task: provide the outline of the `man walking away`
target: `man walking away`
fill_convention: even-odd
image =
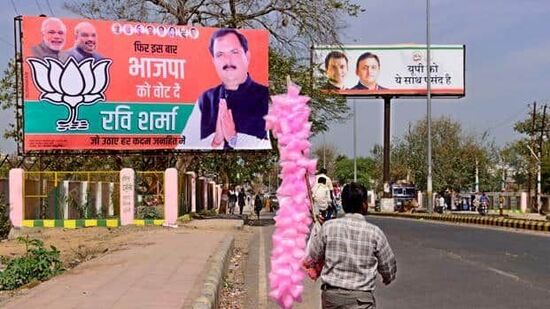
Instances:
[[[395,279],[397,269],[395,257],[384,233],[376,226],[366,221],[365,215],[367,208],[367,191],[364,186],[352,182],[344,187],[342,194],[342,202],[345,213],[344,217],[325,222],[317,235],[313,236],[308,253],[310,259],[314,261],[325,261],[321,273],[322,287],[322,308],[326,309],[337,308],[376,308],[374,294],[376,277],[378,272],[382,277],[383,283],[387,285]]]
[[[260,219],[260,213],[263,208],[263,202],[262,204],[261,194],[259,193],[257,193],[255,197],[254,204],[254,210],[257,216],[258,220]]]
[[[326,177],[319,177],[316,184],[312,187],[312,193],[314,208],[314,213],[317,215],[321,215],[324,220],[328,219],[327,215],[327,211],[329,206],[330,200],[330,194],[329,189],[326,184]]]
[[[241,188],[241,189],[238,195],[239,215],[240,213],[241,217],[243,215],[243,211],[245,204],[245,193],[244,188]]]

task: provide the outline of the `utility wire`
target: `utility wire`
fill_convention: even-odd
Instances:
[[[509,124],[510,121],[514,120],[519,116],[525,112],[526,108],[526,107],[522,107],[521,109],[514,113],[512,115],[501,121],[495,125],[485,130],[485,132],[489,132],[499,127],[504,125]],[[529,106],[527,106],[527,110],[528,108],[529,110]]]
[[[52,16],[55,16],[55,14],[50,4],[50,1],[48,0],[46,0],[47,5]]]
[[[10,0],[13,8],[16,14],[19,15],[20,15],[15,4],[14,0]]]

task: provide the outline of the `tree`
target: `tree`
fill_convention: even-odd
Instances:
[[[21,75],[18,76],[19,80],[19,89],[16,90],[16,73],[17,67],[16,62],[13,57],[9,62],[7,68],[4,70],[2,78],[0,81],[0,108],[3,110],[8,110],[13,111],[13,120],[17,119],[17,112],[16,91],[19,91],[21,94]],[[21,131],[17,131],[18,127],[14,122],[10,122],[12,123],[8,123],[8,127],[3,133],[3,137],[6,139],[12,139],[17,143],[21,142],[22,138]]]
[[[330,144],[322,144],[313,150],[313,155],[317,160],[317,171],[324,167],[327,169],[327,175],[335,175],[336,169],[336,161],[339,156],[338,152],[334,145]]]
[[[440,117],[432,121],[432,151],[433,173],[433,192],[449,189],[453,189],[457,191],[473,189],[475,174],[476,161],[480,175],[480,190],[490,191],[499,190],[499,181],[495,179],[495,173],[492,168],[497,161],[497,154],[496,149],[492,142],[486,140],[486,135],[480,138],[464,133],[461,124],[447,117]],[[391,151],[391,174],[394,181],[408,177],[422,190],[426,190],[427,174],[427,125],[425,120],[420,120],[413,126],[409,126],[408,132],[402,137],[394,140]],[[375,149],[374,153],[378,166],[382,166],[382,152]]]
[[[374,159],[369,157],[356,157],[357,171],[357,182],[362,184],[368,188],[368,189],[372,189],[372,186],[374,178],[376,164]],[[354,164],[353,159],[345,156],[339,156],[336,160],[334,177],[340,184],[348,183],[354,180]]]
[[[217,0],[89,0],[84,2],[78,1],[71,1],[66,3],[66,8],[82,16],[90,18],[113,19],[124,19],[132,21],[143,21],[167,23],[182,25],[192,24],[197,25],[215,27],[248,28],[263,28],[269,31],[273,39],[273,47],[279,50],[284,50],[293,54],[296,47],[308,49],[312,43],[319,42],[326,44],[338,44],[338,32],[344,25],[345,18],[349,16],[356,16],[365,10],[348,0],[231,0],[225,1]]]
[[[87,18],[122,19],[133,21],[169,23],[183,25],[191,24],[203,26],[242,28],[262,28],[268,31],[272,36],[269,61],[270,77],[270,93],[280,93],[286,91],[286,77],[289,76],[302,87],[302,93],[311,97],[312,113],[310,118],[313,123],[313,132],[326,131],[329,121],[341,121],[349,118],[349,110],[344,99],[338,96],[321,92],[317,86],[326,83],[326,77],[315,78],[309,66],[309,49],[312,44],[320,43],[327,44],[339,44],[338,31],[343,27],[345,18],[358,16],[364,9],[348,0],[320,0],[312,2],[307,0],[231,0],[227,1],[215,0],[187,0],[181,1],[159,0],[88,0],[83,2],[79,1],[71,1],[64,4],[68,9]]]
[[[508,144],[501,149],[500,154],[502,165],[506,172],[505,173],[514,180],[514,185],[512,189],[519,190],[527,190],[529,178],[529,161],[531,155],[526,143],[529,141],[521,139]]]

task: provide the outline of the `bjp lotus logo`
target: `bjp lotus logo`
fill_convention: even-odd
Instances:
[[[50,58],[41,59],[35,58],[26,59],[32,69],[32,75],[35,86],[41,91],[40,100],[44,100],[57,105],[63,105],[67,107],[69,111],[69,115],[67,119],[61,119],[56,122],[56,131],[88,130],[89,125],[88,120],[78,120],[79,108],[84,105],[92,105],[99,101],[105,101],[104,93],[109,81],[108,69],[112,62],[110,59],[104,59],[96,62],[93,58],[84,59],[78,63],[72,58],[63,63],[56,59]]]

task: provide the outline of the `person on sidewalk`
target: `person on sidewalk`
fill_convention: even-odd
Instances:
[[[233,215],[234,213],[235,207],[237,202],[237,198],[236,191],[232,190],[229,190],[228,202],[229,204],[229,214]]]
[[[254,206],[254,210],[257,216],[258,220],[260,219],[260,213],[263,208],[263,205],[261,195],[260,193],[257,193],[255,197]]]
[[[239,213],[242,217],[245,204],[245,198],[246,200],[244,188],[241,188],[241,189],[238,195],[238,199]]]
[[[344,217],[339,218],[325,222],[322,226],[320,232],[312,237],[307,256],[307,260],[318,261],[324,261],[320,276],[322,281],[321,293],[322,308],[326,309],[337,308],[376,308],[374,293],[377,273],[381,274],[383,283],[387,285],[395,279],[397,270],[395,257],[384,233],[376,226],[368,222],[364,216],[367,210],[367,189],[362,185],[352,182],[344,187],[342,194],[342,203],[345,213]]]

